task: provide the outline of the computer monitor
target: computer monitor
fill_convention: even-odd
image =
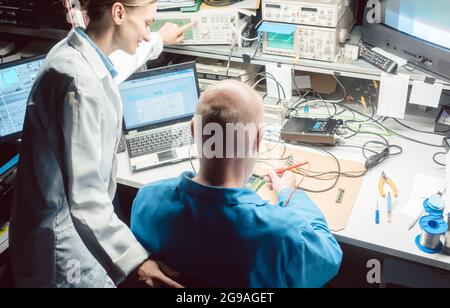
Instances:
[[[0,65],[0,142],[16,139],[20,137],[23,127],[27,103],[29,95],[36,77],[44,60],[43,56],[22,60]]]
[[[125,131],[136,130],[143,130],[189,120],[194,115],[198,100],[199,90],[195,61],[186,63],[179,64],[155,69],[132,75],[128,80],[121,84],[120,89],[123,104],[124,126]]]
[[[405,58],[410,63],[438,78],[450,80],[450,0],[373,0],[368,3],[365,14],[363,32],[363,41]]]

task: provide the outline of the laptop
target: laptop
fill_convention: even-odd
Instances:
[[[190,122],[195,112],[200,95],[195,61],[154,69],[133,75],[120,86],[120,94],[123,102],[124,136],[132,172],[135,172],[181,161],[187,160],[196,155],[196,151],[191,134]]]
[[[41,56],[8,63],[0,65],[0,142],[14,141],[20,138],[23,128],[28,99],[33,85],[37,77],[44,62],[44,56]]]

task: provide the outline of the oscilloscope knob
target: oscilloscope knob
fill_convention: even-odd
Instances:
[[[348,38],[348,34],[349,34],[347,29],[344,28],[340,30],[339,35],[339,42],[341,43],[345,43]]]
[[[205,27],[201,29],[200,32],[203,36],[205,36],[209,34],[209,29],[206,27]]]

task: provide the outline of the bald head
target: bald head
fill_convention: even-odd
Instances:
[[[243,123],[241,124],[253,123],[257,124],[261,123],[263,115],[263,107],[261,98],[253,89],[239,81],[231,80],[225,80],[210,86],[201,96],[196,112],[197,115],[201,115],[205,124],[209,122],[214,122],[223,125],[227,123]]]
[[[201,158],[211,159],[215,160],[225,158],[247,159],[255,157],[258,153],[260,141],[263,135],[262,129],[263,113],[263,107],[262,100],[258,94],[251,88],[241,82],[233,80],[225,80],[217,83],[209,87],[202,95],[199,102],[193,124],[194,136],[199,152]]]

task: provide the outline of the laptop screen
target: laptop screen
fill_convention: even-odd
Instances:
[[[152,70],[139,74],[124,82],[120,87],[120,91],[123,103],[123,109],[125,128],[131,130],[151,125],[173,121],[193,116],[198,102],[198,84],[195,67],[195,63],[188,63]]]
[[[0,139],[8,139],[14,137],[18,137],[23,128],[24,121],[27,103],[29,95],[35,79],[44,60],[43,56],[42,57],[34,58],[10,63],[0,66]]]

